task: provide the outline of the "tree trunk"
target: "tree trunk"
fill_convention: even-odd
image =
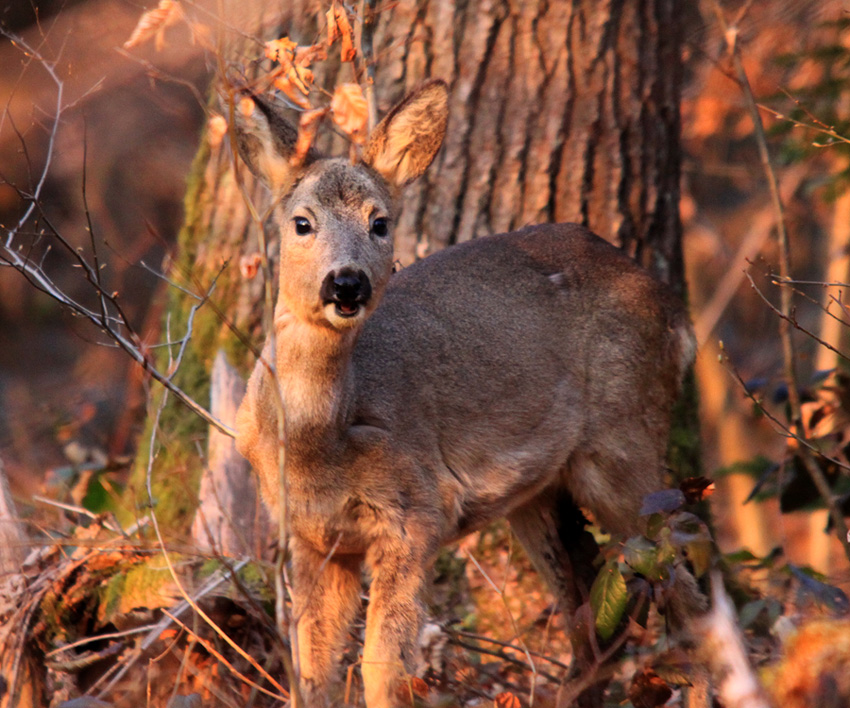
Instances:
[[[682,6],[674,0],[553,0],[546,2],[479,0],[401,0],[379,13],[375,42],[377,103],[383,112],[426,77],[443,77],[451,87],[449,129],[444,147],[425,177],[407,189],[396,232],[396,256],[404,265],[453,243],[546,221],[579,221],[625,250],[684,294],[679,203],[681,48]],[[215,148],[204,138],[186,194],[186,219],[171,277],[203,292],[217,276],[212,303],[256,345],[261,342],[262,283],[239,275],[239,257],[258,251],[256,231],[234,181],[228,140]],[[192,509],[186,489],[195,489],[201,466],[196,450],[205,426],[175,402],[164,410],[160,434],[164,452],[156,466],[169,474],[154,475],[159,518],[185,529]],[[174,380],[204,405],[208,400],[208,376],[216,352],[223,347],[233,365],[247,373],[255,357],[207,304],[195,317],[193,339]],[[310,44],[325,34],[324,3],[296,0],[281,12],[282,22],[262,38],[287,35],[301,44]],[[331,90],[337,83],[353,80],[352,67],[332,57],[314,67],[316,85]],[[694,405],[683,433],[674,435],[675,459],[686,468],[695,465]],[[193,301],[178,290],[170,291],[170,340],[182,332]],[[231,49],[230,59],[244,68],[262,55],[258,43],[245,41]],[[327,135],[320,139],[318,148],[343,155],[348,147],[339,136]],[[262,214],[269,198],[240,170]],[[252,33],[274,24],[253,18]],[[267,229],[274,250],[273,229]],[[139,474],[147,468],[140,459]]]

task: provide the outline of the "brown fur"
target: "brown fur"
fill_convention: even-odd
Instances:
[[[636,530],[643,495],[660,488],[672,404],[693,351],[691,329],[680,301],[621,252],[578,225],[546,225],[482,239],[447,249],[391,277],[392,241],[369,232],[373,218],[395,216],[391,194],[427,169],[442,141],[446,120],[446,87],[433,81],[412,94],[382,122],[365,151],[365,164],[353,165],[343,160],[317,160],[295,175],[267,174],[269,185],[294,184],[281,205],[281,281],[275,317],[276,350],[264,353],[275,365],[284,404],[292,576],[302,690],[308,707],[325,705],[347,627],[359,604],[359,569],[364,563],[372,577],[362,669],[368,708],[395,706],[397,684],[413,669],[425,574],[441,546],[506,515],[530,556],[571,614],[575,611],[592,575],[593,546],[577,506],[587,506],[606,529],[627,534]],[[257,364],[238,415],[238,446],[260,476],[265,502],[274,510],[280,502],[274,382],[262,364]],[[371,302],[354,318],[342,319],[318,297],[324,276],[344,266],[366,272],[374,292]],[[261,176],[263,164],[285,164],[284,154],[258,159],[255,148],[241,152]],[[308,217],[315,232],[299,237],[291,220]],[[242,138],[238,145],[275,146],[275,138]]]

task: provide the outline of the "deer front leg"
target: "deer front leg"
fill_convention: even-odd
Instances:
[[[372,575],[362,667],[366,705],[370,708],[391,708],[412,704],[406,697],[405,687],[415,671],[418,657],[417,639],[424,614],[420,596],[425,580],[427,554],[405,545],[402,540],[384,540],[371,548],[366,559]]]
[[[291,541],[292,568],[293,621],[297,634],[300,685],[304,706],[297,708],[326,708],[329,700],[329,687],[333,683],[344,645],[346,634],[360,604],[360,572],[362,556],[327,556],[294,537]]]

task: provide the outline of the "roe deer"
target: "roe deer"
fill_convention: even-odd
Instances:
[[[537,568],[556,592],[570,621],[592,582],[595,547],[578,507],[589,508],[602,528],[629,535],[637,530],[642,497],[660,488],[672,407],[695,349],[687,313],[674,295],[618,249],[576,224],[535,226],[450,247],[393,275],[393,229],[399,190],[425,172],[440,147],[447,125],[447,86],[432,80],[404,98],[373,131],[359,163],[309,154],[301,164],[291,159],[298,131],[259,96],[250,117],[237,112],[236,140],[241,158],[279,197],[280,283],[274,318],[275,350],[267,343],[263,355],[275,363],[284,408],[292,587],[302,694],[308,708],[326,705],[348,627],[360,604],[361,565],[372,575],[362,667],[367,707],[386,708],[402,703],[397,687],[416,666],[417,637],[423,613],[420,597],[429,567],[441,547],[500,517],[506,517]],[[237,416],[237,445],[257,471],[266,503],[274,514],[280,502],[276,384],[262,362],[256,365]],[[586,660],[587,628],[571,630],[578,661]]]

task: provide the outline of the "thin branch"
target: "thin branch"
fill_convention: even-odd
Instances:
[[[465,642],[458,638],[449,638],[451,644],[464,649],[502,659],[531,672],[534,676],[539,675],[556,684],[560,684],[562,679],[539,669],[503,651],[495,649],[487,649],[474,644]]]
[[[258,363],[266,368],[273,382],[278,448],[278,512],[277,525],[278,533],[275,560],[275,618],[282,640],[288,628],[292,652],[282,651],[282,657],[296,705],[303,705],[303,700],[300,694],[300,669],[297,622],[290,622],[287,599],[292,597],[286,564],[288,544],[289,491],[286,464],[287,432],[286,423],[287,419],[285,403],[276,369],[276,337],[274,323],[274,310],[273,277],[264,227],[267,217],[273,212],[277,195],[273,196],[266,214],[262,218],[248,193],[240,168],[235,131],[229,130],[233,174],[241,195],[257,230],[264,289],[263,327],[267,337],[266,348],[258,358]],[[228,125],[235,126],[235,99],[236,87],[229,82],[225,82],[228,116]],[[226,72],[219,52],[219,70],[223,81],[226,76]],[[271,352],[268,361],[264,355],[265,351]]]
[[[485,636],[462,630],[456,630],[449,628],[444,628],[447,633],[481,642],[485,642],[512,649],[518,652],[524,653],[526,652],[532,656],[539,658],[565,670],[569,670],[569,666],[547,655],[529,650],[525,650],[521,647],[511,643]]]
[[[198,635],[182,621],[165,610],[162,612],[179,626],[197,642],[201,645],[222,664],[241,681],[264,694],[278,700],[289,700],[289,693],[283,690],[283,696],[270,691],[252,680],[237,670],[224,656],[221,652],[217,651],[211,642],[203,638]]]
[[[376,0],[362,0],[360,8],[360,51],[358,51],[361,77],[365,72],[365,93],[368,109],[368,129],[370,133],[374,130],[377,124],[377,101],[375,87],[376,71],[374,57],[374,34],[377,23]]]
[[[779,190],[777,177],[771,161],[763,122],[743,64],[738,38],[738,26],[727,24],[724,13],[718,0],[713,0],[713,7],[732,57],[734,67],[753,125],[760,158],[768,184],[775,213],[779,253],[780,275],[783,281],[791,280],[790,245],[786,225],[784,208]],[[803,434],[800,394],[797,387],[796,356],[790,327],[793,304],[793,290],[784,286],[780,292],[780,306],[781,314],[779,332],[782,345],[791,424],[791,428]],[[811,454],[808,445],[800,448],[800,457],[819,493],[828,505],[837,536],[842,544],[846,556],[850,561],[850,540],[845,519],[824,474]]]
[[[288,698],[288,692],[271,676],[264,670],[262,666],[233,640],[197,603],[188,593],[177,573],[163,539],[156,514],[152,512],[151,517],[156,535],[165,561],[173,580],[184,599],[197,615],[201,617],[216,634],[245,660],[266,680],[280,692],[280,696]],[[149,456],[146,475],[146,487],[152,510],[154,503],[154,496],[152,486],[152,474],[153,464],[156,457],[155,448],[155,442],[161,415],[167,399],[166,393],[157,408],[151,432],[149,447]]]
[[[846,471],[850,472],[850,465],[827,455],[814,446],[805,438],[800,436],[789,428],[765,407],[762,401],[753,394],[748,388],[746,383],[737,370],[728,359],[728,357],[724,357],[724,361],[731,374],[740,385],[745,395],[758,409],[763,414],[774,424],[778,433],[789,439],[792,439],[812,452],[827,461]]]
[[[521,638],[521,634],[509,606],[504,589],[500,590],[495,583],[484,570],[472,553],[467,550],[467,555],[488,583],[499,596],[503,604],[506,613],[511,623],[515,637],[519,639],[522,644],[522,648],[532,673],[532,681],[529,699],[529,705],[533,705],[535,693],[535,677],[538,672],[535,663],[524,642]]]
[[[714,678],[719,697],[728,708],[769,708],[770,704],[751,666],[740,630],[737,624],[734,608],[724,589],[720,573],[714,570],[711,577],[713,606],[710,613],[696,622],[697,636],[701,638],[700,652],[710,667]]]
[[[796,318],[792,315],[787,314],[775,306],[767,297],[756,284],[750,273],[745,274],[752,288],[769,308],[780,318],[818,343],[836,354],[843,359],[850,361],[850,355],[844,353],[816,335],[806,328],[799,324]],[[773,283],[781,287],[784,281],[780,280],[774,280]]]

